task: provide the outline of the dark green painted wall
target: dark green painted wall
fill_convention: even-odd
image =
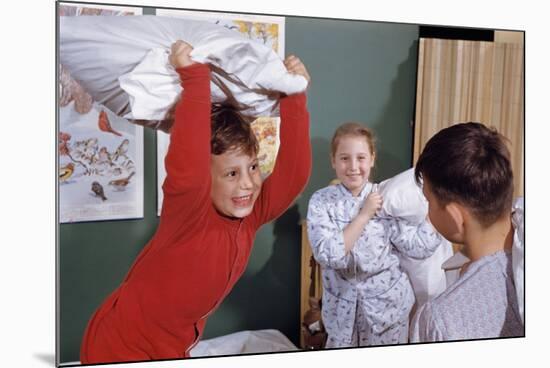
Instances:
[[[339,123],[352,120],[362,121],[374,129],[378,137],[378,159],[375,179],[380,180],[407,168],[411,163],[412,130],[410,126],[414,108],[418,27],[409,25],[287,17],[286,22],[286,52],[299,56],[307,66],[313,80],[308,95],[308,104],[311,116],[311,136],[314,156],[312,176],[306,189],[295,205],[276,221],[259,230],[246,272],[222,305],[210,318],[206,328],[204,339],[247,329],[279,329],[297,345],[299,340],[300,282],[300,220],[306,216],[308,199],[314,191],[327,185],[333,176],[329,163],[329,142],[334,130]],[[135,257],[154,232],[158,222],[156,215],[156,176],[155,137],[153,132],[146,130],[145,136],[145,217],[141,220],[100,222],[61,225],[59,235],[59,306],[60,362],[78,360],[79,345],[87,320],[98,305],[121,281]]]

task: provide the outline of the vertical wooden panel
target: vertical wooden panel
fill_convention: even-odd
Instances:
[[[302,233],[301,256],[301,289],[300,326],[302,326],[304,315],[310,308],[309,301],[310,296],[317,298],[322,298],[322,280],[320,266],[314,261],[307,234],[307,225],[305,219],[302,222]],[[305,348],[304,337],[300,331],[300,347]],[[312,271],[314,267],[316,271]]]
[[[523,196],[524,159],[523,155],[524,139],[524,79],[523,70],[524,56],[522,43],[507,43],[434,39],[420,39],[419,57],[427,60],[419,61],[415,135],[414,139],[413,162],[416,162],[426,142],[438,131],[453,124],[474,121],[480,122],[495,128],[510,140],[510,147],[512,166],[514,173],[514,188],[515,196]]]

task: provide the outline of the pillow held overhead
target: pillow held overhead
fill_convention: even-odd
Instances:
[[[172,43],[180,39],[194,46],[191,56],[195,61],[212,65],[213,75],[217,75],[238,101],[252,107],[242,112],[250,116],[271,116],[277,105],[277,100],[272,98],[273,92],[291,94],[304,91],[308,83],[303,77],[289,74],[278,56],[271,48],[218,25],[202,21],[145,15],[139,16],[60,16],[60,61],[95,100],[104,105],[118,115],[131,119],[161,120],[181,92],[178,75],[168,63],[168,54]],[[212,83],[212,102],[225,100],[225,94]]]

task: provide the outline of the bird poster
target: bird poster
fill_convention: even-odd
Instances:
[[[284,54],[285,46],[284,42],[285,38],[285,17],[275,16],[244,14],[194,11],[167,9],[157,9],[156,16],[166,16],[205,21],[223,26],[226,28],[239,32],[249,38],[259,42],[271,48],[282,58],[286,55]]]
[[[143,127],[130,123],[125,119],[113,113],[103,105],[96,102],[78,82],[78,76],[73,76],[63,65],[59,65],[59,94],[58,169],[59,211],[61,223],[67,223],[134,218],[142,218],[144,190],[143,183],[144,154],[143,149]],[[93,15],[118,15],[122,16],[141,14],[141,8],[136,8],[90,5],[85,6],[71,5],[64,5],[59,7],[60,14],[66,16]]]
[[[217,24],[240,33],[271,48],[284,60],[285,54],[285,17],[213,12],[205,12],[165,9],[157,9],[156,16],[166,16],[205,21]],[[258,139],[260,149],[258,154],[262,176],[267,177],[273,170],[279,146],[279,130],[280,118],[276,116],[266,117],[261,116],[252,123],[252,128]],[[157,215],[160,216],[163,200],[162,185],[166,177],[166,173],[164,165],[164,159],[168,151],[169,135],[161,131],[157,131]]]

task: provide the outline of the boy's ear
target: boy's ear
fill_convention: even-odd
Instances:
[[[449,215],[452,222],[453,229],[455,234],[463,234],[464,230],[465,215],[463,206],[455,202],[450,202],[445,205],[445,210]]]

